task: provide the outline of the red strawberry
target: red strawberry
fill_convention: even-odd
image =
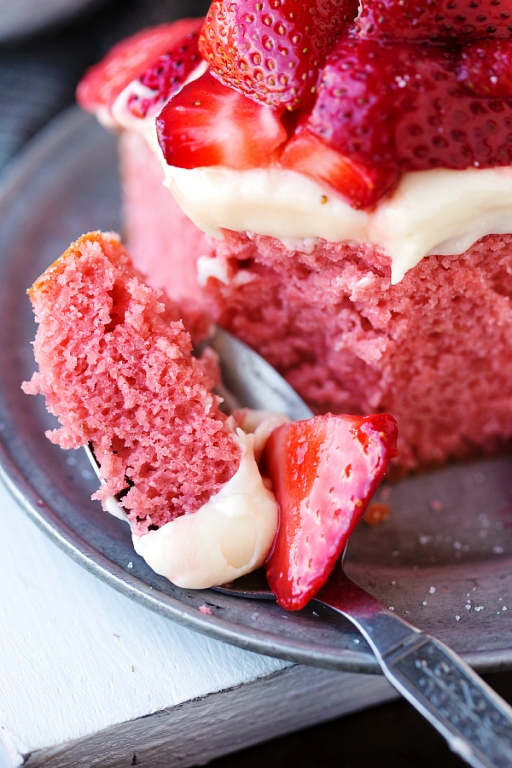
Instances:
[[[357,162],[349,156],[331,148],[306,129],[299,128],[294,136],[285,147],[279,163],[284,167],[305,174],[320,183],[327,184],[348,200],[354,208],[369,208],[394,187],[400,175],[396,169]]]
[[[269,585],[281,606],[292,611],[302,609],[327,580],[349,537],[384,475],[389,459],[396,455],[397,424],[391,415],[385,414],[364,417],[326,414],[307,421],[284,424],[271,433],[263,458],[279,505],[279,528],[266,567]]]
[[[202,19],[185,19],[169,24],[165,24],[145,29],[115,45],[103,60],[87,71],[77,88],[77,101],[87,111],[95,112],[101,108],[110,106],[125,87],[145,73],[149,68],[150,73],[155,71],[155,64],[167,53],[175,62],[181,57],[180,48],[188,43],[192,50],[194,36],[197,36],[202,24]],[[181,83],[193,67],[197,66],[197,61],[192,61],[190,52],[183,67],[176,66],[176,73]],[[163,81],[164,88],[172,87],[172,82],[166,83],[165,77]],[[155,81],[153,78],[148,86],[153,89]],[[169,78],[172,81],[172,71]]]
[[[357,30],[360,35],[364,36],[390,40],[459,41],[485,37],[508,37],[512,32],[512,0],[399,0],[362,0],[361,11],[357,23]]]
[[[462,51],[459,79],[466,87],[479,96],[496,97],[512,97],[512,40],[486,40],[478,41],[465,45]]]
[[[457,169],[506,165],[512,163],[512,100],[477,98],[458,81],[458,50],[447,46],[412,43],[383,43],[372,39],[346,38],[339,41],[326,63],[314,107],[306,122],[307,128],[332,148],[349,155],[357,162],[394,166],[401,170],[423,170],[436,167]]]
[[[127,99],[127,105],[134,116],[144,118],[149,114],[156,115],[172,96],[179,91],[189,76],[198,66],[202,60],[198,48],[199,30],[195,30],[187,35],[167,52],[158,58],[154,65],[147,69],[134,84],[133,91]],[[141,96],[139,84],[149,90]]]
[[[185,168],[220,165],[241,170],[256,167],[268,166],[276,156],[276,151],[287,138],[287,133],[280,120],[279,112],[266,106],[257,104],[237,92],[223,85],[206,72],[203,76],[185,86],[164,108],[156,122],[158,138],[166,161],[169,165]]]
[[[319,73],[328,52],[343,29],[347,20],[354,19],[358,6],[356,0],[312,0],[308,2],[293,0],[238,0],[212,0],[200,38],[200,49],[213,74],[224,83],[257,101],[274,106],[284,106],[294,109],[310,101],[313,96]]]

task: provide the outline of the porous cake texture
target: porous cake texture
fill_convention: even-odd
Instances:
[[[356,413],[389,412],[395,416],[399,430],[399,466],[410,470],[500,450],[512,435],[512,236],[487,236],[460,256],[426,257],[396,285],[391,285],[389,260],[370,245],[317,243],[309,254],[290,250],[273,238],[227,233],[224,241],[215,246],[216,258],[226,262],[227,283],[210,277],[206,287],[213,316],[223,325],[256,349],[282,372],[316,412]]]
[[[392,412],[399,425],[399,455],[394,467],[407,471],[503,449],[512,434],[512,235],[493,235],[483,238],[460,256],[427,256],[396,285],[391,284],[390,258],[370,244],[334,243],[318,240],[295,247],[273,238],[225,231],[223,240],[205,239],[168,196],[160,243],[169,242],[164,267],[161,249],[152,256],[147,250],[141,268],[150,277],[158,263],[158,283],[173,293],[172,274],[196,272],[199,259],[204,305],[216,321],[253,347],[282,372],[316,412],[357,413]],[[138,202],[140,220],[143,209],[152,221],[156,215],[143,204],[150,197],[139,188],[152,182],[129,174],[124,176],[125,194]],[[132,224],[129,235],[134,243],[143,242],[144,230]],[[180,249],[171,246],[175,230],[180,229]],[[161,187],[162,171],[154,180]],[[190,296],[198,297],[195,285]],[[132,149],[125,143],[124,155]]]
[[[240,464],[241,450],[225,416],[218,409],[219,399],[212,392],[211,359],[206,366],[192,356],[191,340],[178,317],[178,308],[143,283],[115,234],[90,233],[80,238],[34,284],[29,292],[38,324],[34,350],[39,369],[23,389],[30,394],[44,394],[48,410],[58,417],[62,427],[48,433],[49,440],[67,449],[92,443],[106,483],[94,497],[102,499],[121,493],[120,502],[130,518],[133,532],[140,535],[159,527],[178,516],[196,511],[232,477]]]

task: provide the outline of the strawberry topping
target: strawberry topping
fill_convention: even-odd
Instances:
[[[512,97],[512,40],[485,40],[474,42],[465,46],[462,52],[459,80],[468,88],[478,96],[502,98]]]
[[[129,95],[127,103],[130,110],[136,117],[144,118],[149,114],[157,114],[168,100],[179,91],[189,76],[198,66],[201,60],[198,48],[199,31],[190,33],[169,51],[158,58],[154,65],[147,69],[134,84],[134,92]],[[139,83],[149,91],[142,96],[138,88]]]
[[[179,86],[198,63],[192,56],[197,53],[197,36],[202,23],[202,19],[185,19],[171,24],[165,24],[145,29],[115,45],[103,60],[88,70],[79,84],[77,90],[77,101],[85,110],[94,112],[104,107],[110,107],[121,92],[133,81],[140,77],[142,83],[157,92],[148,98],[149,102],[161,101],[159,94],[160,89],[168,89],[170,95],[175,84],[172,78],[177,77]],[[160,58],[167,54],[175,64],[166,64],[168,73],[159,78],[158,71]],[[136,109],[142,112],[152,105],[148,103],[147,107],[137,105]],[[148,83],[143,81],[147,70]],[[187,49],[184,54],[181,50],[184,45]]]
[[[313,98],[319,71],[328,52],[348,21],[355,17],[358,8],[356,0],[313,0],[309,2],[290,2],[286,0],[262,0],[256,3],[252,0],[212,0],[200,38],[200,50],[215,76],[225,84],[259,102],[274,106],[283,106],[294,109],[307,103]]]
[[[206,72],[203,76],[186,85],[164,108],[156,122],[158,139],[167,164],[183,168],[189,168],[219,165],[241,170],[267,166],[276,158],[278,149],[287,138],[287,133],[280,119],[280,113],[267,106],[257,104],[237,92],[225,86]]]
[[[512,0],[364,0],[356,22],[357,0],[314,0],[308,3],[292,0],[213,0],[206,19],[189,19],[145,30],[114,47],[104,60],[86,73],[76,93],[83,108],[107,114],[121,91],[125,91],[125,106],[138,118],[161,113],[156,126],[166,163],[183,168],[220,165],[241,170],[276,164],[303,174],[344,197],[354,208],[370,208],[394,189],[402,173],[437,168],[462,169],[510,165],[512,161]],[[194,81],[201,70],[201,54],[210,68]]]
[[[363,0],[360,14],[357,23],[358,35],[369,37],[393,40],[418,40],[435,42],[448,41],[460,41],[485,37],[508,37],[512,32],[512,0],[427,0]]]
[[[306,123],[308,129],[332,148],[349,155],[357,162],[393,166],[401,170],[423,170],[436,167],[457,169],[509,165],[512,159],[512,100],[493,100],[477,97],[459,81],[460,56],[457,50],[447,46],[412,43],[386,43],[376,40],[353,37],[341,39],[326,62],[315,105]]]
[[[327,580],[349,537],[384,475],[390,458],[396,455],[397,428],[393,416],[383,414],[364,417],[326,414],[307,421],[283,424],[271,434],[264,453],[264,460],[279,507],[279,525],[273,547],[266,564],[268,582],[280,605],[286,609],[297,610],[302,609]]]
[[[399,177],[398,171],[392,167],[360,162],[349,155],[333,149],[305,128],[299,128],[294,136],[287,144],[280,159],[280,164],[284,167],[306,175],[320,183],[328,185],[348,200],[353,208],[365,208],[370,207],[395,186]]]

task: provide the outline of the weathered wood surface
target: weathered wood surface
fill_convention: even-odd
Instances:
[[[0,749],[0,768],[22,765],[83,768],[138,765],[150,768],[197,765],[229,752],[394,696],[383,677],[351,675],[299,666],[238,649],[187,630],[141,607],[92,576],[51,543],[23,513],[4,488],[0,487],[0,706],[0,732],[6,754]]]

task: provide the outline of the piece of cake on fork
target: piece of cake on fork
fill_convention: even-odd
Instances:
[[[179,317],[179,306],[144,284],[116,234],[93,232],[79,238],[34,284],[29,292],[38,324],[34,350],[39,369],[23,387],[27,394],[43,394],[49,411],[59,418],[61,428],[47,432],[49,439],[66,449],[91,446],[104,482],[95,496],[107,510],[129,522],[135,549],[154,570],[181,587],[202,588],[225,583],[261,566],[267,558],[271,571],[290,574],[285,582],[293,597],[282,595],[284,607],[300,609],[323,584],[383,475],[396,446],[396,423],[388,414],[365,417],[324,415],[292,425],[284,415],[240,409],[227,416],[219,410],[220,398],[211,390],[219,380],[216,355],[208,347],[199,359],[194,356],[190,336]],[[314,525],[293,522],[308,512],[312,504]],[[297,537],[306,539],[304,546],[297,546]]]

